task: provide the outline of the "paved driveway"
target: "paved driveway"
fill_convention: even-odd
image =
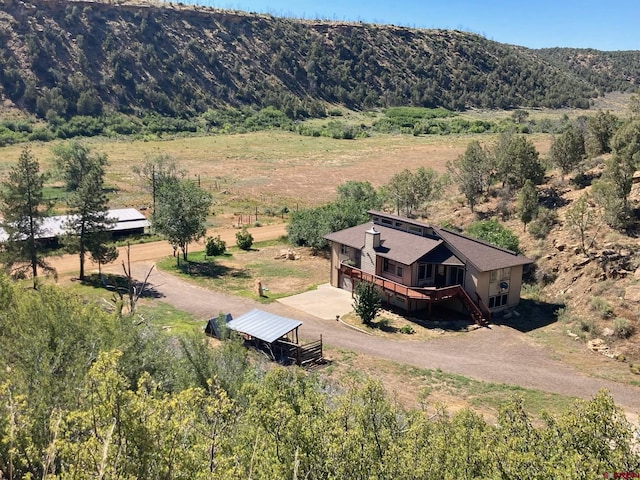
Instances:
[[[324,320],[335,320],[337,316],[342,316],[352,311],[353,300],[350,292],[333,287],[328,284],[321,284],[317,289],[277,300],[281,303],[288,306],[302,311]]]

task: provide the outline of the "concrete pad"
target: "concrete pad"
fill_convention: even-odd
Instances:
[[[333,287],[328,284],[321,284],[317,289],[288,297],[279,299],[278,302],[297,309],[322,319],[331,320],[335,320],[337,315],[341,316],[350,312],[353,310],[351,293],[345,290]]]

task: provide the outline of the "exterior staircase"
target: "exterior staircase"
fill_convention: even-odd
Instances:
[[[401,295],[414,300],[424,300],[432,304],[442,302],[452,298],[458,298],[462,303],[473,319],[479,325],[485,326],[491,320],[491,311],[483,303],[479,297],[477,303],[471,298],[461,285],[454,285],[441,288],[428,288],[408,287],[388,279],[367,273],[357,268],[343,264],[341,267],[341,272],[353,279],[365,281],[373,283],[380,287],[385,291]]]

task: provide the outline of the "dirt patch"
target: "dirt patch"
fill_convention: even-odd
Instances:
[[[318,255],[313,255],[311,249],[307,248],[288,249],[285,245],[278,245],[242,252],[235,253],[232,257],[221,257],[216,262],[234,271],[243,272],[247,281],[242,283],[245,290],[257,289],[258,279],[263,287],[265,297],[289,295],[301,292],[319,284],[327,282],[330,268],[328,258]],[[294,255],[293,259],[282,258],[282,253],[290,250]]]

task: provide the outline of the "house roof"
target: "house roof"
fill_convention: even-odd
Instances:
[[[406,265],[410,265],[431,252],[443,243],[442,240],[417,235],[376,224],[375,228],[380,234],[380,245],[376,250],[377,255]],[[360,250],[364,247],[366,231],[370,229],[372,225],[371,222],[353,227],[326,235],[325,239],[345,245]],[[451,251],[448,256],[452,256]]]
[[[264,341],[268,343],[272,343],[302,325],[302,322],[282,317],[258,309],[254,309],[249,312],[227,323],[227,327],[238,332],[247,334]]]
[[[122,209],[114,209],[108,210],[108,218],[116,222],[108,229],[112,231],[123,231],[142,228],[149,227],[150,223],[143,214],[134,208],[124,208]],[[65,227],[70,217],[69,215],[58,215],[56,216],[44,217],[42,222],[40,239],[51,239],[65,234]],[[7,240],[8,236],[5,230],[0,227],[0,242]]]
[[[384,214],[387,217],[401,220],[419,226],[432,228],[438,238],[422,236],[377,224],[374,229],[380,233],[380,245],[375,252],[380,256],[406,265],[410,265],[419,260],[429,263],[463,266],[467,261],[479,271],[488,271],[533,263],[533,260],[509,250],[464,235],[447,229],[435,227],[422,222]],[[373,223],[367,223],[325,235],[325,239],[360,250],[364,248],[365,237],[366,231],[372,227]],[[383,214],[379,212],[369,211],[370,214]]]
[[[446,245],[442,244],[419,260],[425,263],[429,263],[445,265],[458,266],[464,266],[464,262],[457,258]]]
[[[439,235],[454,252],[460,256],[464,257],[480,271],[488,271],[497,269],[529,264],[533,263],[533,260],[509,250],[478,240],[444,228],[433,227],[435,232]]]

